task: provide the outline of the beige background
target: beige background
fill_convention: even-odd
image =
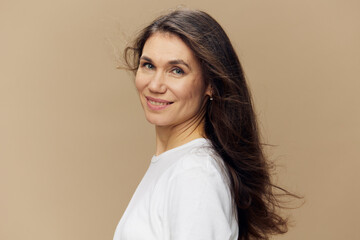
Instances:
[[[211,2],[206,1],[86,0],[51,1],[47,0],[20,1],[0,0],[0,240],[34,239],[39,240],[88,240],[111,239],[116,226],[131,196],[147,167],[154,150],[154,135],[152,126],[146,123],[130,75],[116,69],[116,52],[123,47],[124,40],[164,10],[181,4],[205,10],[218,20],[227,31],[238,52],[252,89],[265,140],[277,146],[267,150],[269,154],[279,165],[278,183],[306,196],[306,205],[291,212],[297,225],[286,235],[274,239],[301,240],[317,240],[360,239],[359,223],[360,207],[359,167],[360,119],[359,107],[360,73],[360,2],[356,0],[254,0]]]

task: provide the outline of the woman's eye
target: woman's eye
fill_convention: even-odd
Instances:
[[[174,68],[172,71],[173,73],[177,75],[181,75],[185,73],[184,72],[182,69],[178,68]]]
[[[144,63],[143,66],[144,67],[148,69],[152,69],[155,67],[150,63]]]

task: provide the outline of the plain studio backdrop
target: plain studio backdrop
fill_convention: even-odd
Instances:
[[[273,239],[302,240],[360,240],[359,224],[360,206],[359,168],[360,118],[359,107],[360,71],[360,2],[356,0],[296,0],[186,1],[170,1],[166,0],[148,1],[112,0],[20,1],[0,0],[0,240],[28,239],[33,240],[97,240],[112,239],[115,228],[135,189],[147,168],[155,149],[153,127],[146,122],[136,93],[131,74],[116,69],[119,51],[134,33],[165,10],[180,5],[204,10],[218,20],[228,33],[239,55],[252,91],[264,141],[275,146],[267,149],[269,156],[279,164],[276,180],[280,185],[305,196],[306,203],[300,208],[290,211],[296,225],[285,235]]]

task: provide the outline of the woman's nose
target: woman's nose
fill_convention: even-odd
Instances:
[[[163,73],[159,72],[157,72],[150,80],[148,87],[151,92],[158,93],[164,93],[166,92],[165,77]]]

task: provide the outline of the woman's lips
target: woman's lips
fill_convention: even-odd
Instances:
[[[146,98],[148,107],[152,110],[161,110],[166,108],[174,102],[167,101],[162,99],[154,98],[148,96],[144,97]]]

